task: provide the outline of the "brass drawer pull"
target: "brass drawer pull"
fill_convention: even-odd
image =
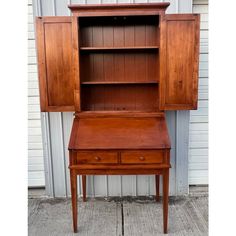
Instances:
[[[96,161],[100,161],[102,159],[100,157],[96,156],[95,159]]]
[[[138,158],[142,161],[144,161],[146,159],[142,156],[141,156]]]

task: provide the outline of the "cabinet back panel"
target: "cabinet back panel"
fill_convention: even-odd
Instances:
[[[86,53],[81,53],[81,67],[80,71],[81,82],[96,81],[138,81],[136,82],[145,81],[159,81],[159,58],[157,52],[149,52],[121,53],[120,52],[114,53],[88,53],[84,52]]]
[[[128,84],[130,85],[124,85],[82,85],[82,110],[85,111],[158,111],[158,85],[148,84],[142,85]]]
[[[159,15],[127,15],[125,16],[99,16],[93,17],[95,16],[85,17],[79,17],[79,23],[80,27],[86,27],[100,25],[108,26],[127,25],[144,25],[142,24],[151,25],[159,25]]]
[[[158,20],[158,16],[147,17],[128,17],[127,16],[125,20],[124,17],[115,17],[118,19],[114,20],[114,17],[106,17],[96,18],[96,22],[92,20],[87,22],[83,22],[84,18],[79,20],[81,25],[80,32],[80,46],[85,47],[117,47],[140,46],[159,46],[159,35]]]

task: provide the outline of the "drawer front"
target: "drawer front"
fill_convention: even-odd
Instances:
[[[164,157],[164,151],[128,151],[126,152],[122,152],[121,155],[121,163],[126,164],[154,164],[163,163]]]
[[[78,164],[103,164],[118,163],[118,156],[116,152],[101,152],[97,151],[95,152],[78,152],[76,162]]]

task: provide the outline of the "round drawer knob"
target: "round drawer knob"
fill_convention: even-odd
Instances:
[[[142,161],[146,159],[142,156],[138,158]]]
[[[97,161],[101,160],[100,159],[100,157],[96,156],[95,159]]]

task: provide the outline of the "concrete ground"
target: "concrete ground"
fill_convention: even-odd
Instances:
[[[78,234],[73,234],[72,229],[71,202],[70,199],[53,199],[42,197],[43,193],[42,190],[29,191],[28,212],[28,228],[29,236],[60,236],[64,235],[97,236],[149,236],[164,235],[162,232],[162,206],[161,202],[156,203],[153,198],[128,198],[90,199],[84,204],[79,198],[78,209]],[[169,235],[178,236],[199,236],[208,235],[208,196],[206,187],[192,187],[190,190],[190,195],[185,197],[170,197],[169,202]]]

